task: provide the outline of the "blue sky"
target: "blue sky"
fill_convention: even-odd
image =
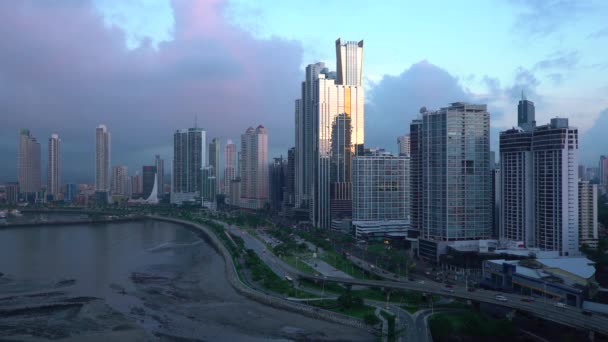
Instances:
[[[531,71],[538,82],[535,90],[543,100],[530,98],[538,102],[540,122],[553,116],[567,116],[583,131],[592,126],[600,111],[608,107],[607,93],[608,79],[597,75],[608,73],[608,1],[531,0],[493,1],[470,0],[466,1],[388,1],[377,2],[345,0],[321,1],[231,0],[223,12],[229,22],[246,30],[260,40],[276,37],[297,41],[303,47],[302,66],[318,61],[325,61],[331,66],[335,64],[332,43],[338,37],[354,40],[364,39],[366,43],[365,58],[365,72],[368,88],[372,87],[386,75],[399,75],[413,64],[425,60],[447,71],[476,98],[491,98],[494,105],[510,117],[495,117],[492,126],[503,129],[514,123],[512,99],[492,94],[487,80],[492,79],[503,87],[513,85],[520,69]],[[143,36],[149,36],[155,41],[171,40],[173,18],[169,1],[149,1],[97,0],[98,7],[105,15],[106,22],[126,28],[132,46]]]
[[[91,182],[94,174],[94,128],[101,123],[108,125],[113,137],[112,165],[128,165],[132,173],[153,162],[155,153],[170,161],[173,130],[192,126],[195,116],[211,137],[237,140],[248,127],[263,124],[269,131],[269,157],[285,155],[293,143],[293,111],[305,65],[321,60],[334,67],[335,39],[364,40],[365,124],[366,146],[396,150],[396,137],[408,132],[409,123],[424,105],[432,110],[458,100],[487,104],[491,115],[491,147],[497,151],[498,132],[516,124],[516,106],[522,90],[537,106],[537,122],[542,125],[555,116],[566,117],[581,130],[580,160],[587,165],[596,165],[600,154],[608,154],[608,20],[608,0],[383,1],[171,0],[94,0],[49,2],[27,0],[0,2],[0,126],[0,181],[16,179],[17,131],[27,127],[44,145],[52,132],[61,134],[65,180]]]

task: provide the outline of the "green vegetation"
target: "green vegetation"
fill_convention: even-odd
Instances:
[[[388,328],[388,341],[395,341],[396,336],[395,321],[395,315],[387,312],[381,309],[380,314],[387,320]]]
[[[389,301],[397,303],[405,303],[409,305],[418,305],[426,303],[426,299],[421,293],[412,291],[392,290],[390,292]],[[361,297],[378,301],[386,301],[387,297],[387,292],[379,288],[366,288],[368,289],[356,290],[353,291],[353,295]]]
[[[279,278],[257,255],[252,249],[248,249],[244,256],[246,266],[251,271],[252,281],[261,281],[261,282],[265,288],[277,293],[289,295],[292,288],[291,284],[286,280]]]
[[[285,256],[287,257],[282,257],[283,260],[290,265],[300,271],[307,273],[314,274],[315,270],[307,264],[300,259],[301,260],[296,260],[296,256]]]
[[[378,320],[374,314],[375,309],[373,307],[365,305],[356,306],[348,308],[342,307],[338,301],[339,300],[323,300],[321,301],[311,301],[310,304],[311,305],[331,311],[362,319],[367,320],[366,316],[370,315],[374,316],[375,320],[374,320],[377,324]]]
[[[409,312],[409,313],[414,314],[421,309],[419,308],[421,307],[410,305],[403,305],[402,308]]]
[[[443,313],[435,315],[430,318],[429,323],[433,339],[438,340],[443,340],[455,335],[465,335],[477,339],[507,338],[515,335],[515,329],[513,323],[507,320],[501,320],[490,318],[474,312],[467,312],[465,313]]]

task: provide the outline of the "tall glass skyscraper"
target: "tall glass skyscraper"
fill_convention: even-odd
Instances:
[[[267,129],[260,124],[256,129],[249,127],[244,134],[241,135],[241,148],[240,173],[241,177],[240,206],[251,209],[263,209],[268,200],[268,164]]]
[[[18,177],[20,191],[24,196],[26,200],[33,199],[35,198],[41,187],[41,177],[40,164],[41,157],[40,144],[30,133],[29,129],[20,129],[20,135],[18,161]]]
[[[104,125],[99,125],[96,129],[96,162],[95,185],[95,190],[98,192],[104,192],[109,193],[110,189],[111,153],[111,135],[106,126]]]
[[[430,240],[449,241],[485,239],[491,238],[493,201],[490,169],[489,116],[485,105],[457,102],[437,111],[423,113],[421,132],[422,170],[422,237]]]
[[[60,173],[61,169],[60,164],[60,139],[58,134],[52,134],[48,142],[48,157],[47,164],[48,162],[47,173],[47,187],[46,191],[47,195],[51,195],[54,200],[58,200],[61,192],[61,184]]]
[[[205,156],[206,144],[206,131],[201,128],[178,129],[174,135],[174,149],[171,194],[171,203],[181,204],[185,201],[191,201],[200,196],[201,184],[201,172],[206,160]]]
[[[208,165],[212,167],[210,171],[211,173],[210,177],[214,177],[216,184],[212,188],[213,190],[210,197],[215,199],[215,196],[218,192],[220,188],[220,138],[213,138],[209,145]]]

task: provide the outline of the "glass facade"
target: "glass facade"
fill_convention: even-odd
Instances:
[[[491,237],[493,201],[490,169],[489,116],[486,106],[458,102],[434,112],[424,112],[421,131],[422,171],[422,234],[424,238],[444,241],[486,239]]]

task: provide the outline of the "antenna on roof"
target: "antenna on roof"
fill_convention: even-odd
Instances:
[[[525,101],[526,99],[524,92],[524,91],[522,88],[521,97],[522,101]]]

